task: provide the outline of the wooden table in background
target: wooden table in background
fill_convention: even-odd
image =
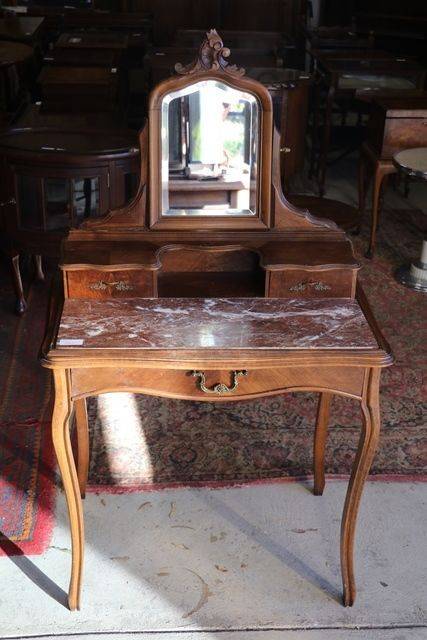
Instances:
[[[355,50],[343,51],[313,50],[311,54],[315,60],[319,77],[316,94],[314,110],[313,141],[313,150],[317,145],[318,159],[315,173],[318,183],[320,196],[324,196],[328,153],[332,128],[333,103],[338,99],[350,100],[354,98],[358,90],[379,88],[393,91],[400,90],[403,97],[405,91],[423,88],[427,71],[411,58],[395,56],[389,53],[377,50]],[[322,90],[326,93],[324,108],[320,107]],[[319,118],[321,110],[323,114],[323,128],[320,134]],[[312,152],[311,171],[314,165],[314,156]]]

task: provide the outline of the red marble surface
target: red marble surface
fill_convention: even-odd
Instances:
[[[347,299],[298,300],[294,299],[241,298],[225,299],[189,299],[169,298],[154,299],[137,298],[129,299],[100,301],[77,299],[66,299],[56,342],[57,348],[130,349],[246,349],[262,350],[305,349],[377,349],[378,345],[363,313],[356,301]]]

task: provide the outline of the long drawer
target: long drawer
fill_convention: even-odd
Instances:
[[[309,389],[320,390],[328,389],[359,397],[362,392],[365,372],[363,367],[358,367],[343,369],[338,379],[336,367],[322,367],[321,373],[316,369],[304,367],[259,369],[235,370],[214,370],[196,371],[116,367],[92,368],[72,369],[72,397],[107,392],[111,389],[144,393],[150,395],[204,401],[224,401],[238,399],[248,399],[265,395],[272,395],[283,392]]]

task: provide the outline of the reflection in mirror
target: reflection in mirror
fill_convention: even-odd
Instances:
[[[169,94],[163,98],[161,112],[162,176],[162,214],[167,216],[188,215],[198,216],[209,215],[255,215],[257,203],[257,180],[259,145],[259,107],[255,95],[233,89],[226,84],[215,80],[204,80],[196,83],[182,90]]]

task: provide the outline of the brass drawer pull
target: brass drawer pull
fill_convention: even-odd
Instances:
[[[210,394],[216,394],[220,395],[226,393],[230,393],[236,390],[239,384],[238,378],[241,376],[247,376],[248,372],[245,370],[238,371],[232,371],[232,378],[233,382],[231,387],[227,387],[227,385],[220,383],[215,384],[211,389],[207,388],[205,383],[206,383],[205,373],[200,371],[193,371],[191,376],[198,378],[198,383],[199,389],[205,393]]]
[[[303,292],[312,287],[315,291],[326,291],[331,290],[332,287],[320,281],[311,282],[309,281],[304,281],[299,283],[298,283],[289,288],[289,291],[296,292]]]
[[[89,289],[96,291],[105,291],[109,287],[111,287],[118,291],[129,291],[134,289],[134,286],[130,284],[125,281],[107,282],[102,281],[98,281],[89,285]]]

